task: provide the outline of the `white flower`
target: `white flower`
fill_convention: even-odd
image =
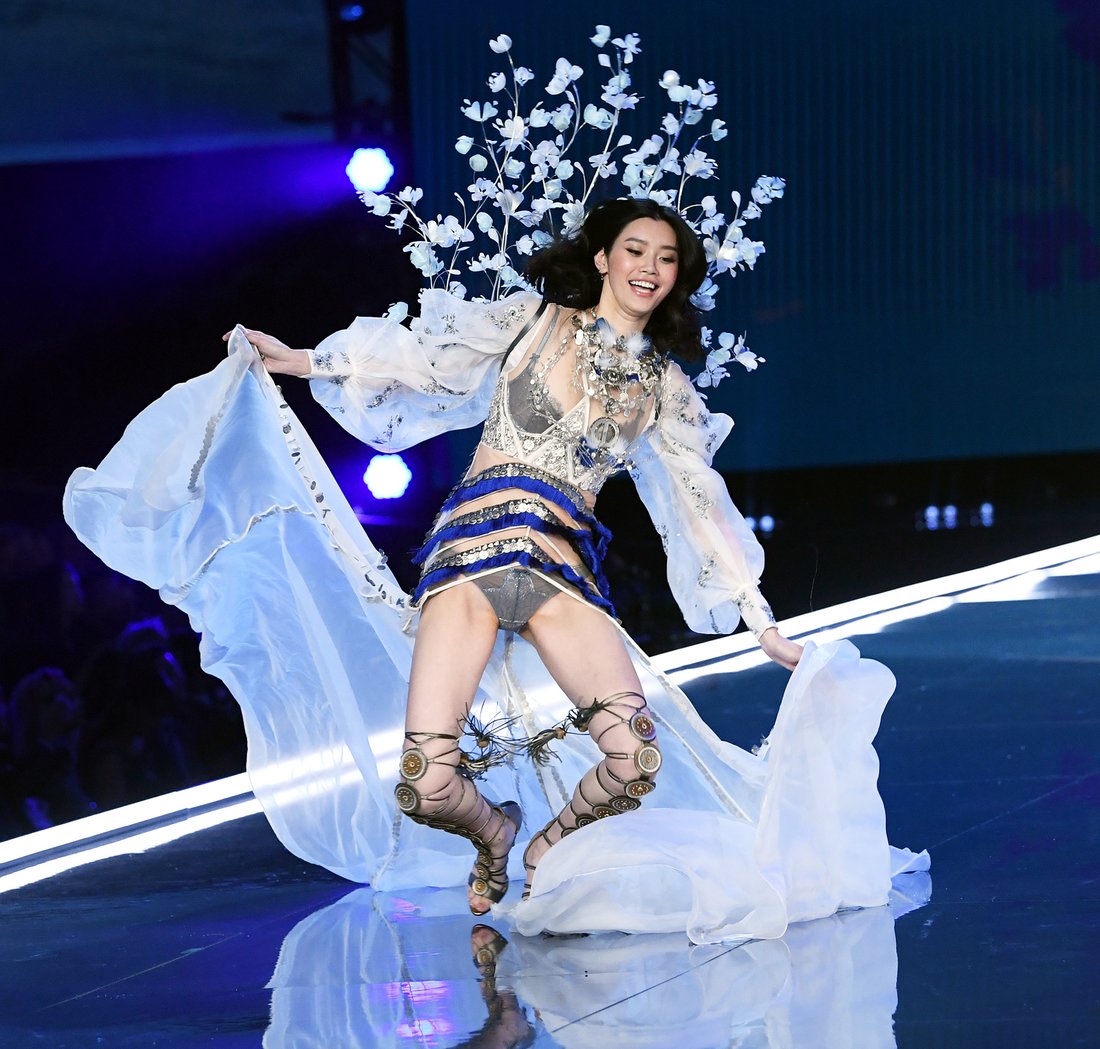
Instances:
[[[679,162],[679,150],[672,147],[660,161],[658,166],[661,171],[676,174],[680,174],[681,170],[681,166]]]
[[[623,50],[623,60],[624,64],[630,64],[633,60],[633,56],[641,52],[639,45],[640,39],[639,35],[634,33],[627,33],[625,37],[612,39],[612,43]]]
[[[735,190],[731,192],[731,199],[736,210],[740,208],[742,198],[740,192]]]
[[[500,274],[502,283],[505,288],[509,288],[524,282],[518,272],[512,266],[505,264],[500,270]]]
[[[560,158],[560,148],[556,142],[548,139],[540,142],[534,147],[529,158],[532,165],[546,169],[557,166]]]
[[[642,179],[642,167],[637,164],[626,164],[622,178],[623,185],[627,188],[633,190],[637,188],[641,183]]]
[[[720,229],[725,222],[725,216],[721,213],[717,212],[706,217],[699,223],[699,232],[705,235],[709,235]]]
[[[448,216],[428,221],[425,225],[425,235],[430,243],[444,248],[453,246],[456,242],[467,242],[473,240],[473,233],[462,225],[455,216]]]
[[[469,164],[472,170],[479,173],[485,170],[487,166],[487,161],[485,157],[479,154],[475,154],[469,158]]]
[[[519,207],[523,200],[523,194],[517,191],[505,190],[498,194],[496,200],[503,215],[513,215],[518,211]]]
[[[709,357],[706,369],[697,376],[694,381],[697,386],[701,388],[712,388],[717,386],[724,378],[728,377],[728,371],[724,368],[720,366],[710,366]]]
[[[383,316],[387,320],[396,323],[401,323],[408,317],[408,304],[402,301],[398,301],[390,306]]]
[[[565,160],[557,164],[554,172],[557,178],[564,180],[571,178],[574,173],[574,166],[571,161]]]
[[[495,197],[498,188],[491,182],[483,178],[477,178],[473,184],[468,187],[468,191],[470,195],[470,200],[476,203],[486,198],[490,198]]]
[[[707,313],[715,308],[715,299],[718,289],[713,280],[708,276],[690,298],[691,303],[698,309]]]
[[[411,206],[415,206],[423,196],[423,190],[419,188],[415,188],[410,186],[406,186],[398,193],[398,200]]]
[[[555,73],[552,79],[545,89],[546,93],[552,95],[558,95],[565,91],[571,83],[583,76],[583,69],[570,63],[568,59],[560,58],[557,60]]]
[[[464,135],[459,137],[455,144],[456,151],[463,155],[468,154],[473,145],[475,140],[469,136]]]
[[[663,143],[662,139],[658,135],[653,135],[641,142],[637,149],[623,157],[624,162],[628,164],[643,164],[647,158],[658,153]]]
[[[723,120],[719,119],[712,120],[710,136],[716,142],[724,138],[728,135],[728,131]]]
[[[693,125],[697,124],[701,121],[703,114],[703,110],[692,107],[690,107],[685,111],[683,120],[685,125]]]
[[[507,34],[501,34],[497,37],[489,41],[489,46],[495,53],[502,54],[508,52],[512,45],[512,40]]]
[[[785,182],[782,178],[768,176],[762,176],[757,179],[756,186],[768,194],[769,199],[780,199],[784,196]]]
[[[675,200],[674,194],[670,191],[655,190],[651,190],[648,195],[649,198],[663,207],[673,207]]]
[[[540,103],[533,108],[528,118],[530,127],[537,128],[546,126],[551,121],[551,114],[542,109]]]
[[[717,104],[717,96],[714,83],[699,78],[698,83],[698,94],[693,93],[692,104],[703,109],[711,108]]]
[[[700,341],[703,348],[706,349],[710,348],[713,333],[711,329],[705,326],[702,326],[700,334]]]
[[[489,76],[487,83],[491,91],[497,93],[501,91],[506,87],[507,81],[504,74],[500,72],[496,72]]]
[[[688,177],[709,178],[713,175],[716,169],[716,161],[708,156],[705,152],[693,149],[684,159],[684,170]]]
[[[680,85],[680,78],[678,73],[673,70],[666,70],[659,82],[659,86],[666,90]]]
[[[479,122],[484,122],[497,115],[498,109],[490,102],[481,103],[475,102],[471,103],[468,99],[464,99],[464,106],[460,109],[469,119]]]
[[[551,114],[550,121],[555,130],[562,132],[568,130],[572,123],[574,115],[574,110],[571,103],[565,103],[554,110]]]
[[[497,123],[495,127],[502,136],[507,151],[511,152],[523,141],[527,134],[527,127],[523,118],[516,116]]]
[[[396,231],[401,231],[410,212],[406,209],[402,209],[391,214],[388,227]]]
[[[484,211],[478,213],[475,220],[479,229],[482,233],[486,233],[494,227],[492,216],[486,212]]]
[[[443,270],[443,265],[437,257],[429,244],[424,241],[415,241],[404,246],[403,251],[409,254],[412,264],[426,277],[431,277]]]
[[[610,154],[606,152],[590,156],[589,161],[592,166],[595,173],[601,178],[606,178],[617,172],[617,165],[615,161],[610,159]]]
[[[562,221],[563,232],[569,233],[580,227],[583,222],[585,215],[584,205],[579,202],[573,202],[566,205],[563,212]]]
[[[629,86],[630,80],[629,76],[624,73],[609,80],[600,98],[615,109],[630,109],[634,108],[639,98],[636,94],[627,93],[625,88]]]
[[[562,184],[559,179],[550,179],[545,182],[543,189],[544,194],[547,200],[554,201],[560,197],[563,190]]]
[[[519,86],[525,85],[534,79],[534,74],[528,67],[520,66],[514,70],[514,76],[516,81]]]
[[[746,238],[740,241],[740,249],[741,259],[751,271],[754,267],[754,263],[759,256],[765,253],[765,247],[763,243],[750,240]]]
[[[522,173],[525,166],[523,162],[513,156],[507,160],[503,167],[504,174],[510,178],[518,178]]]
[[[365,205],[371,208],[373,214],[379,216],[385,216],[389,214],[392,204],[391,198],[387,195],[380,194],[367,190],[360,192],[360,197]]]
[[[535,230],[532,236],[537,249],[544,248],[553,242],[553,237],[548,233],[542,230]]]
[[[664,116],[662,120],[662,128],[667,135],[674,136],[680,131],[680,120],[673,114],[669,113]]]
[[[770,202],[771,196],[767,190],[759,185],[754,185],[751,191],[752,199],[758,204],[765,204]]]
[[[585,124],[603,130],[610,128],[613,121],[613,114],[607,110],[603,109],[592,104],[588,104],[585,108],[583,118]]]
[[[606,25],[597,25],[595,28],[596,32],[590,39],[592,43],[599,47],[603,47],[607,42],[610,37],[610,27]]]
[[[690,99],[692,92],[691,88],[680,84],[670,86],[667,90],[670,100],[675,103],[684,103]]]
[[[716,213],[717,207],[717,203],[716,198],[712,195],[708,195],[703,197],[700,203],[704,215],[712,216]]]
[[[454,281],[450,281],[447,286],[447,291],[455,297],[459,299],[465,299],[467,292],[466,287],[461,283]]]
[[[748,220],[756,219],[761,216],[762,212],[760,207],[754,202],[746,206],[742,214],[743,219]]]
[[[469,260],[468,267],[471,272],[483,272],[488,270],[499,271],[506,262],[504,254],[498,253],[490,257],[484,253],[480,253],[476,259]]]
[[[529,256],[533,254],[534,250],[534,241],[530,235],[524,235],[517,240],[515,246],[518,253],[522,255]]]

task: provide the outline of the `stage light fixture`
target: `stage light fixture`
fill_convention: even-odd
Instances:
[[[757,519],[752,516],[746,516],[744,519],[747,526],[754,532],[757,530]]]
[[[770,534],[774,531],[775,525],[775,521],[773,516],[769,514],[761,515],[759,522],[759,528],[762,534]]]
[[[947,529],[954,529],[957,524],[957,507],[948,503],[943,509],[943,526]]]
[[[396,499],[404,495],[412,478],[412,472],[399,454],[380,454],[372,457],[363,476],[363,480],[375,499]]]
[[[365,10],[362,4],[351,3],[342,5],[339,10],[339,19],[344,22],[354,22],[359,20],[363,17]]]
[[[345,169],[349,179],[357,191],[383,192],[394,174],[394,167],[384,149],[373,147],[355,149]]]

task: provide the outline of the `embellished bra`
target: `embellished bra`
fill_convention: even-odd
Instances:
[[[519,373],[509,378],[507,360],[495,388],[482,434],[482,443],[516,461],[545,471],[593,495],[597,494],[609,477],[625,468],[630,435],[617,433],[612,442],[599,437],[603,416],[592,420],[592,399],[584,396],[568,410],[563,410],[551,395],[539,373],[539,365],[551,335],[556,331],[560,306],[555,311],[537,348]]]

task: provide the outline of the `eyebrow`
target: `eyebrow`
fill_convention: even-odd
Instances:
[[[648,246],[649,242],[643,238],[631,236],[630,238],[626,238],[626,242],[634,242],[643,245]],[[676,252],[678,250],[676,244],[668,244],[660,246],[660,250]]]

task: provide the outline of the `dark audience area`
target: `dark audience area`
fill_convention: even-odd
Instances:
[[[105,568],[59,525],[42,531],[26,524],[0,524],[0,840],[243,770],[244,740],[237,706],[223,685],[200,670],[197,640],[183,615],[163,605],[154,592]]]

